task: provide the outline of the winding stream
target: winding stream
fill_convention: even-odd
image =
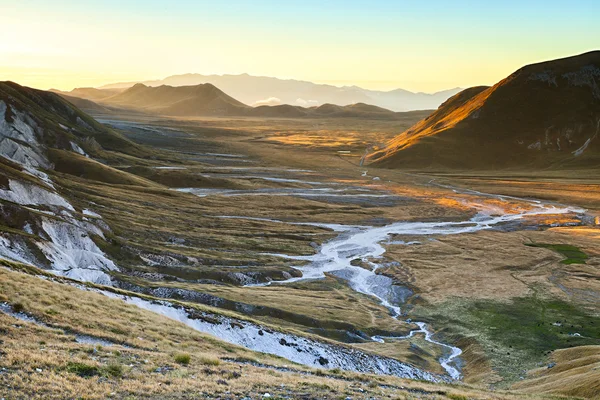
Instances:
[[[323,244],[315,255],[297,256],[282,254],[271,254],[288,259],[309,262],[307,265],[294,267],[302,272],[303,276],[276,283],[283,283],[309,279],[319,279],[325,277],[326,272],[346,280],[355,291],[374,297],[384,306],[390,310],[396,319],[401,315],[400,304],[402,300],[401,288],[394,285],[392,279],[386,276],[377,274],[377,270],[384,266],[382,257],[386,251],[384,245],[391,235],[451,235],[475,232],[530,217],[542,215],[555,215],[585,212],[578,208],[543,205],[542,203],[523,200],[529,209],[521,212],[498,215],[490,215],[499,211],[496,207],[489,209],[479,203],[472,203],[473,207],[482,211],[469,220],[457,222],[399,222],[380,227],[368,226],[354,226],[315,224],[307,223],[303,224],[332,228],[341,235]],[[396,337],[387,339],[407,339],[419,333],[424,334],[425,340],[443,348],[446,355],[439,360],[440,364],[452,379],[459,379],[461,375],[455,361],[463,353],[460,348],[434,340],[433,335],[425,323],[412,321],[420,328],[402,337]],[[351,264],[357,259],[371,266],[371,270]],[[384,338],[374,336],[373,341],[383,342]]]

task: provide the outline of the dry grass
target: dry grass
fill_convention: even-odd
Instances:
[[[440,366],[439,359],[443,355],[439,346],[434,345],[424,340],[423,334],[419,334],[410,339],[396,340],[387,339],[385,343],[368,342],[355,345],[356,347],[372,353],[380,354],[389,357],[395,358],[409,362],[422,369],[441,374],[445,374],[445,370]]]
[[[600,346],[583,346],[574,348],[557,350],[552,354],[551,359],[555,364],[552,368],[545,366],[529,372],[528,379],[515,385],[515,388],[531,393],[544,393],[591,398],[600,398]]]
[[[391,317],[389,311],[369,297],[353,291],[342,282],[332,277],[319,282],[306,282],[290,285],[272,285],[264,287],[242,287],[207,285],[176,285],[182,287],[189,287],[197,291],[210,294],[233,301],[265,307],[275,307],[280,310],[293,314],[287,320],[277,321],[281,324],[292,323],[300,323],[300,317],[315,320],[314,326],[305,326],[311,330],[316,327],[329,328],[334,328],[336,323],[349,325],[357,329],[373,333],[378,330],[400,334],[405,334],[415,326]],[[266,317],[267,322],[274,319]],[[259,315],[254,318],[263,319]]]
[[[50,149],[49,154],[50,158],[57,172],[66,173],[93,181],[99,181],[110,184],[149,187],[160,187],[154,183],[135,175],[129,174],[107,166],[92,159],[64,150]]]
[[[108,188],[99,185],[80,196],[84,202],[91,200],[106,207],[106,218],[119,235],[136,238],[127,243],[149,250],[164,252],[169,251],[219,262],[218,269],[223,270],[223,266],[258,262],[262,271],[281,270],[291,263],[275,257],[264,257],[263,252],[311,254],[310,240],[319,243],[332,237],[331,233],[318,229],[254,221],[205,219],[204,214],[245,215],[294,221],[366,223],[375,218],[390,220],[464,219],[475,212],[465,203],[476,200],[489,209],[497,208],[517,213],[528,208],[525,204],[458,194],[430,184],[431,177],[387,170],[368,168],[370,176],[362,177],[358,159],[368,145],[380,142],[395,132],[387,122],[376,122],[350,127],[341,122],[325,121],[318,127],[307,125],[306,121],[292,121],[215,119],[201,121],[169,122],[178,128],[184,129],[195,138],[185,141],[185,150],[212,148],[216,151],[246,154],[266,166],[317,169],[307,180],[333,179],[349,185],[378,186],[406,199],[400,207],[367,207],[346,204],[342,205],[297,198],[266,197],[262,198],[200,198],[158,191],[138,193],[124,188]],[[423,241],[422,246],[390,246],[386,255],[401,262],[403,267],[386,271],[416,291],[420,302],[441,303],[456,296],[477,299],[506,300],[531,293],[531,286],[540,285],[555,296],[568,297],[556,284],[569,288],[596,290],[594,280],[580,279],[585,274],[595,274],[594,257],[584,266],[561,266],[559,255],[549,250],[530,248],[522,244],[528,241],[570,243],[588,251],[598,242],[554,231],[513,233],[483,232],[473,235],[442,237],[437,241]],[[315,318],[325,327],[329,321],[346,321],[362,329],[397,325],[372,300],[360,298],[344,289],[322,292],[309,288],[272,287],[266,288],[247,288],[162,282],[160,286],[179,286],[210,293],[231,300],[272,307],[282,311]],[[490,355],[482,351],[479,343],[468,337],[455,337],[457,343],[464,343],[467,380],[489,382],[499,379],[490,369]],[[435,350],[417,342],[417,346],[427,354],[417,353],[404,342],[382,351],[434,368]],[[307,330],[311,326],[298,326],[288,319],[268,316],[258,318],[269,323]],[[170,235],[183,236],[188,243],[183,247],[169,246],[164,239]],[[496,188],[518,195],[528,195],[508,180]],[[200,277],[214,269],[207,264],[196,267],[198,275],[180,275],[185,278]],[[558,217],[552,217],[532,223],[557,223]],[[351,157],[339,157],[338,150],[351,151]],[[303,147],[290,143],[286,138],[303,141]],[[227,142],[223,142],[223,127],[228,127]],[[195,165],[193,171],[214,170]],[[136,269],[150,271],[154,269],[137,265]],[[587,202],[584,192],[577,201]],[[380,176],[381,180],[373,183],[372,176]],[[157,225],[152,222],[158,218],[164,223]],[[348,307],[349,299],[359,301]],[[154,213],[160,208],[160,217]],[[589,307],[584,298],[581,303]]]
[[[462,396],[486,399],[519,398],[520,395],[503,392],[490,393],[466,386],[449,386],[402,380],[391,377],[359,375],[345,372],[320,373],[311,375],[311,370],[297,365],[297,372],[287,372],[218,360],[224,358],[236,358],[253,360],[272,365],[282,365],[282,360],[267,355],[254,353],[201,334],[179,323],[101,295],[19,273],[0,269],[0,284],[2,299],[12,304],[21,303],[25,311],[48,323],[67,330],[102,336],[117,342],[126,342],[130,347],[116,346],[94,347],[74,342],[73,337],[61,331],[19,321],[0,312],[3,345],[0,360],[0,383],[8,399],[84,398],[89,399],[120,398],[146,398],[179,399],[194,397],[212,397],[237,398],[245,395],[260,396],[266,392],[274,396],[303,396],[307,398],[336,398],[348,396],[367,396],[381,398],[413,398],[415,394],[427,394],[431,398],[456,398]],[[180,365],[173,356],[184,352],[189,356],[189,365]],[[44,312],[51,308],[55,311],[51,313]],[[309,375],[299,373],[305,370]]]
[[[596,239],[583,236],[572,236],[569,229],[558,228],[546,231],[529,231],[507,232],[481,231],[474,234],[437,237],[433,240],[422,241],[420,245],[404,246],[389,246],[386,255],[390,259],[400,262],[401,266],[388,269],[386,273],[414,287],[423,299],[432,303],[440,302],[450,297],[459,297],[506,300],[515,297],[532,294],[531,286],[539,286],[559,297],[567,296],[550,277],[558,274],[562,286],[583,288],[600,293],[598,269],[600,262]],[[538,242],[571,244],[580,248],[591,257],[585,265],[561,265],[562,256],[552,250],[529,247],[524,244]],[[587,276],[596,278],[581,280],[583,270]]]

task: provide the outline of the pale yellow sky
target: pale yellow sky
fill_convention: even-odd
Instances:
[[[337,85],[356,85],[373,89],[403,89],[430,92],[452,88],[495,83],[516,69],[529,63],[576,54],[594,49],[600,36],[599,25],[592,16],[598,8],[597,3],[584,0],[578,9],[574,2],[564,11],[551,1],[519,8],[519,1],[506,7],[486,5],[474,6],[472,2],[458,0],[450,10],[441,3],[434,9],[408,2],[378,0],[368,4],[358,1],[322,3],[309,0],[287,4],[271,1],[246,2],[234,0],[224,5],[203,1],[118,1],[24,0],[10,3],[0,0],[0,80],[12,80],[24,85],[45,89],[54,88],[69,90],[75,87],[95,86],[122,81],[139,81],[192,72],[207,74],[239,73],[297,79]]]

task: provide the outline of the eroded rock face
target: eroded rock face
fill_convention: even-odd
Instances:
[[[16,233],[0,232],[0,257],[6,259],[50,269],[54,273],[78,280],[110,285],[112,280],[107,272],[117,270],[117,266],[109,259],[92,240],[90,234],[104,238],[102,229],[107,227],[98,214],[78,213],[70,202],[58,192],[51,178],[44,170],[51,170],[53,166],[49,161],[46,153],[47,149],[43,142],[44,129],[29,112],[19,109],[8,100],[0,100],[0,156],[22,169],[18,171],[34,178],[27,181],[12,177],[5,177],[5,184],[0,186],[0,199],[15,205],[10,213],[14,214],[14,207],[22,207],[30,210],[20,216],[25,219],[21,226],[14,226],[29,235],[20,236]],[[2,207],[0,218],[6,220],[11,218],[8,208]],[[76,143],[70,142],[73,151],[80,154],[86,154]],[[68,132],[69,128],[60,124],[63,130]],[[89,216],[95,216],[93,222],[89,220]],[[0,170],[3,176],[5,170]]]
[[[32,117],[25,112],[21,112],[3,102],[5,101],[0,100],[0,156],[15,162],[23,167],[34,168],[44,168],[49,169],[51,165],[44,152],[44,148],[39,141],[36,132],[41,129]]]
[[[17,261],[26,264],[39,264],[39,260],[34,257],[30,250],[26,241],[22,238],[16,235],[2,234],[0,237],[0,258]]]
[[[117,266],[100,250],[90,237],[89,232],[77,224],[62,222],[57,222],[48,218],[44,218],[42,226],[49,239],[48,241],[35,243],[51,263],[53,270],[59,274],[73,279],[107,285],[111,284],[110,276],[105,271],[117,270]]]
[[[10,180],[8,190],[4,190],[0,189],[0,199],[16,203],[21,205],[36,206],[54,206],[64,208],[71,211],[74,211],[73,206],[61,196],[56,193],[38,186],[15,180]]]

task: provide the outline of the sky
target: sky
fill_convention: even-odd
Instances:
[[[356,85],[371,89],[388,90],[399,88],[415,91],[432,92],[451,88],[493,84],[525,64],[573,55],[600,48],[600,0],[545,1],[529,0],[480,1],[402,0],[289,1],[255,0],[251,1],[155,0],[0,0],[0,80],[12,80],[23,85],[44,89],[54,88],[69,90],[75,87],[96,86],[115,82],[157,79],[180,73],[225,74],[246,74],[290,78],[337,85]]]

